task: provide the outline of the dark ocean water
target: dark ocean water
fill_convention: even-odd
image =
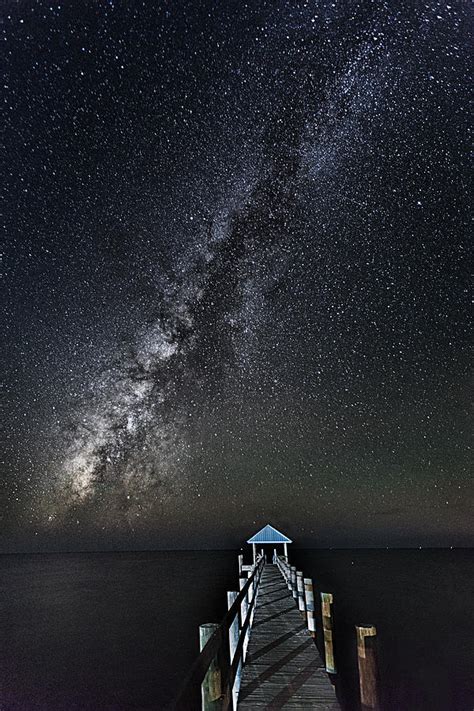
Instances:
[[[198,624],[219,619],[225,613],[225,591],[237,588],[237,552],[158,552],[0,556],[0,711],[50,711],[164,709],[198,651]],[[317,589],[334,593],[339,690],[347,709],[357,709],[355,641],[352,626],[359,621],[377,624],[385,709],[407,711],[472,711],[474,707],[474,616],[473,612],[474,550],[435,551],[431,550],[365,551],[294,551],[293,558],[314,581]]]

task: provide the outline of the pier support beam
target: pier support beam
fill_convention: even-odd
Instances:
[[[333,617],[332,613],[333,595],[329,593],[325,593],[321,592],[321,599],[322,615],[325,651],[325,665],[327,673],[336,674],[336,669],[334,657],[333,638]]]
[[[222,695],[221,680],[221,672],[217,657],[212,660],[201,686],[202,711],[219,711],[222,707],[221,699]],[[213,634],[219,627],[219,623],[207,623],[199,626],[200,648],[201,652],[207,642]]]
[[[356,629],[360,693],[361,705],[361,711],[379,711],[380,709],[378,674],[376,648],[376,628],[372,625],[357,625]]]

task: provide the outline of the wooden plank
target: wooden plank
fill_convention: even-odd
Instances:
[[[256,603],[256,609],[239,696],[238,711],[249,711],[256,709],[274,710],[283,708],[288,710],[311,709],[318,711],[340,711],[340,706],[315,644],[284,580],[277,567],[267,565],[263,571]]]

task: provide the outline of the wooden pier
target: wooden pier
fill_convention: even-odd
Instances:
[[[324,662],[315,644],[316,630],[316,613],[312,580],[289,564],[287,547],[292,541],[268,524],[247,542],[253,546],[253,564],[243,565],[243,555],[239,555],[239,591],[227,591],[228,611],[220,623],[208,623],[200,626],[200,654],[190,670],[172,706],[172,711],[241,711],[289,709],[297,710],[336,711],[341,708],[332,682],[336,671],[333,645],[332,594],[321,592],[321,615],[324,638]],[[376,628],[372,625],[356,626],[361,706],[362,711],[380,711],[376,657]],[[257,555],[257,545],[283,545],[284,555],[280,555],[273,549],[272,564],[268,563],[263,548]]]
[[[255,615],[237,705],[239,711],[251,711],[255,709],[313,709],[317,711],[340,710],[335,693],[313,639],[277,565],[267,565],[263,570],[258,593]]]

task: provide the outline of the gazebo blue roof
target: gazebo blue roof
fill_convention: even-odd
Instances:
[[[292,543],[292,540],[277,530],[269,524],[268,524],[263,528],[251,538],[246,543],[253,544],[266,543],[271,544]]]

